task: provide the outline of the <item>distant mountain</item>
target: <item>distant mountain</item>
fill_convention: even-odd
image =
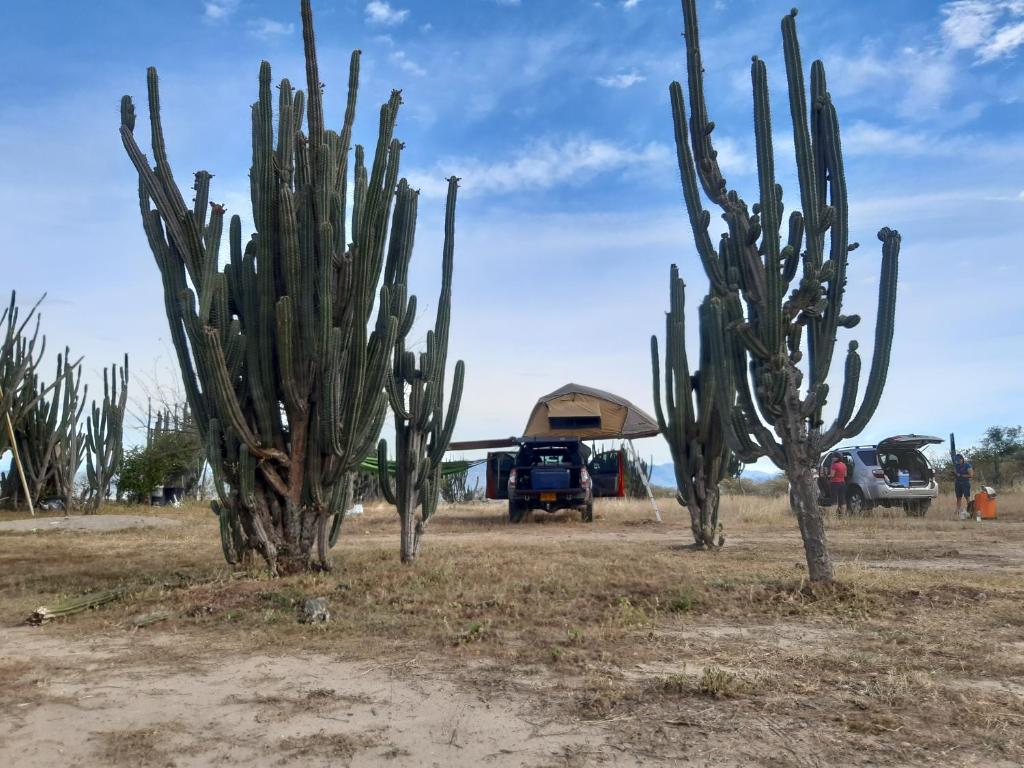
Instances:
[[[652,485],[667,487],[675,487],[675,481],[674,468],[672,463],[654,465],[651,478]],[[780,472],[768,472],[751,469],[746,469],[741,476],[741,480],[756,483],[761,483],[775,479],[779,476]]]

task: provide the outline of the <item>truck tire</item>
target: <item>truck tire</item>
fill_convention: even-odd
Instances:
[[[591,501],[586,504],[581,511],[581,518],[583,522],[589,523],[593,522],[593,502]]]
[[[525,514],[525,510],[521,504],[514,500],[510,499],[508,503],[508,521],[512,524],[517,524],[521,522]]]

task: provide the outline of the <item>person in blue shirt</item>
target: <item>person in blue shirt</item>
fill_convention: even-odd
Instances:
[[[971,463],[967,461],[963,455],[958,453],[954,458],[953,466],[954,474],[954,487],[956,499],[958,519],[963,519],[967,513],[964,507],[969,501],[971,493],[971,481],[974,475],[974,471]]]

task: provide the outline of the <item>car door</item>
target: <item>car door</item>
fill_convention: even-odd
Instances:
[[[515,454],[508,452],[489,452],[487,456],[486,469],[486,499],[508,499],[508,483],[511,470],[515,465]]]
[[[619,449],[594,454],[587,467],[592,480],[594,497],[625,497],[625,459],[623,451]]]

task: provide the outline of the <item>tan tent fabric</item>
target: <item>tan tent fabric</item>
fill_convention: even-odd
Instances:
[[[575,437],[583,439],[633,439],[657,435],[660,431],[654,419],[627,400],[607,392],[576,384],[569,384],[539,399],[531,414],[524,431],[524,437]],[[592,419],[600,415],[600,426],[576,426],[569,428],[558,428],[551,425],[550,418],[563,418]]]
[[[575,393],[561,397],[546,403],[548,417],[602,417],[601,400],[590,396]]]

